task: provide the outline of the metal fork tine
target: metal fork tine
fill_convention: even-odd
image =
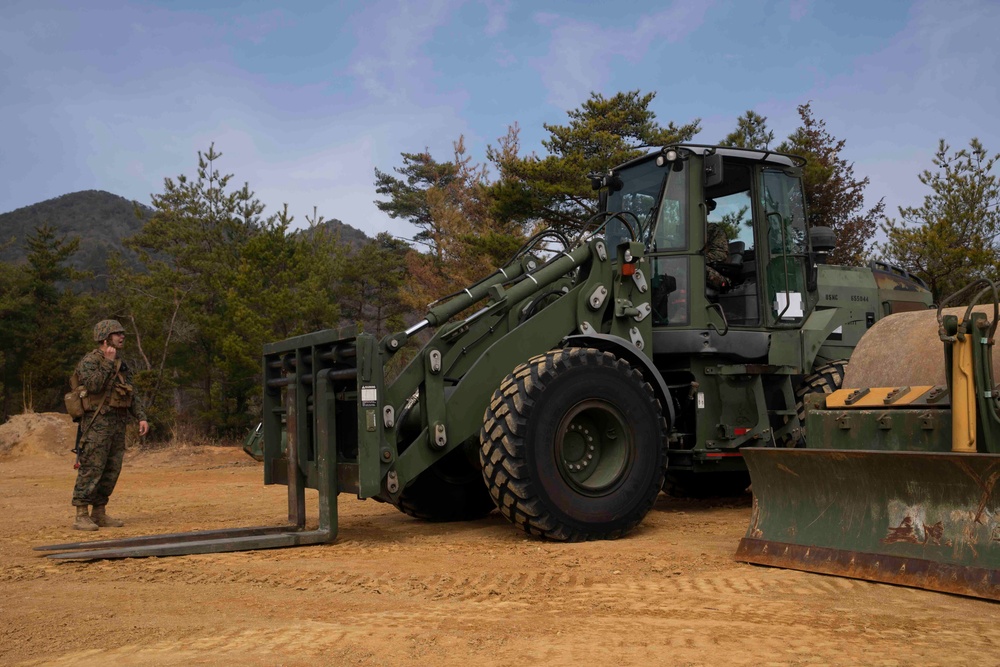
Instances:
[[[99,549],[115,547],[126,547],[218,539],[265,535],[276,533],[282,533],[296,531],[298,527],[289,525],[265,526],[185,532],[169,534],[150,535],[128,538],[45,545],[34,547],[35,551],[60,551],[80,549]]]
[[[87,560],[133,558],[231,552],[320,544],[328,542],[330,537],[329,531],[320,530],[312,531],[286,531],[281,533],[248,535],[237,537],[226,536],[214,539],[194,540],[139,545],[116,548],[107,548],[49,554],[47,558],[65,560]]]

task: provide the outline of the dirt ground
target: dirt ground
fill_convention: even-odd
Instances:
[[[467,524],[430,524],[411,519],[387,505],[340,496],[340,539],[332,545],[240,553],[82,563],[49,561],[31,547],[51,543],[165,532],[283,523],[287,512],[285,486],[263,487],[261,466],[236,448],[178,447],[149,452],[130,452],[108,513],[127,521],[127,527],[90,534],[71,530],[72,424],[63,414],[17,416],[0,429],[0,665],[424,665],[464,667],[478,665],[1000,665],[1000,608],[994,603],[917,590],[742,564],[732,558],[749,516],[749,501],[679,501],[663,495],[642,526],[629,537],[613,542],[557,545],[526,537],[497,514]],[[315,494],[310,491],[311,517],[315,525]]]

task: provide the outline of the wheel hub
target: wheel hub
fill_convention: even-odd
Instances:
[[[561,419],[556,436],[556,457],[562,476],[575,490],[586,495],[602,495],[613,489],[624,478],[633,455],[634,445],[632,433],[622,413],[613,405],[601,400],[589,400],[576,405]]]
[[[568,432],[565,436],[563,442],[563,463],[570,471],[580,472],[588,468],[594,460],[596,449],[589,427],[576,423],[571,423]]]

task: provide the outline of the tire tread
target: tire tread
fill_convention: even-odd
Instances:
[[[535,492],[521,443],[527,432],[529,416],[544,387],[564,369],[590,364],[601,367],[612,367],[639,387],[648,400],[655,406],[661,438],[660,458],[664,461],[667,425],[652,387],[641,374],[626,362],[609,353],[590,348],[567,348],[536,356],[513,370],[495,392],[484,417],[484,425],[480,434],[483,476],[494,502],[507,519],[530,534],[557,541],[577,541],[619,538],[637,526],[652,507],[660,487],[643,499],[642,505],[620,526],[614,529],[601,531],[583,529],[568,525],[548,511],[542,498]],[[658,465],[661,484],[664,465]]]

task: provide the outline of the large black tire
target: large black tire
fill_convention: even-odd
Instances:
[[[484,417],[480,456],[484,478],[494,501],[506,518],[530,534],[558,541],[575,541],[618,538],[637,526],[650,510],[662,486],[666,461],[667,425],[651,385],[631,365],[610,353],[588,348],[566,348],[537,356],[513,370],[494,394]]]
[[[813,368],[813,373],[805,377],[795,391],[796,405],[796,412],[801,425],[801,435],[798,439],[787,438],[782,444],[786,446],[805,447],[805,396],[812,393],[820,393],[829,394],[841,388],[846,368],[848,364],[848,360],[837,360]]]
[[[394,504],[403,513],[423,520],[441,522],[475,520],[485,516],[495,509],[495,505],[483,481],[481,473],[458,447],[425,471],[400,494]]]

